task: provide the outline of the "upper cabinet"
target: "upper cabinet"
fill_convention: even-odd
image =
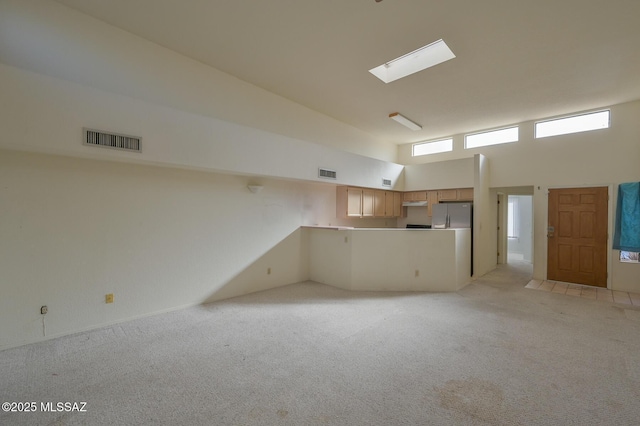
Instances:
[[[367,190],[362,188],[348,187],[337,187],[336,210],[337,217],[372,217],[374,213],[374,203],[373,190]]]
[[[385,218],[398,217],[402,212],[401,206],[402,200],[400,194],[394,191],[376,190],[367,188],[349,187],[342,186],[337,187],[336,212],[336,217],[374,217]]]
[[[404,214],[402,206],[403,198],[403,194],[399,192],[394,191],[393,194],[393,217],[404,217]]]
[[[410,192],[404,192],[403,195],[403,201],[427,201],[427,191],[414,191]]]
[[[438,191],[428,191],[427,194],[428,202],[427,207],[427,211],[428,217],[432,217],[432,207],[433,205],[438,203]]]
[[[344,195],[346,202],[340,216],[359,217],[362,215],[362,189],[358,188],[344,188]]]
[[[473,201],[474,199],[474,189],[472,188],[465,188],[461,189],[458,189],[458,200],[463,201]]]
[[[363,188],[362,191],[362,210],[361,217],[372,217],[375,215],[374,212],[375,199],[374,198],[374,190]]]
[[[387,191],[381,190],[374,190],[374,216],[379,217],[386,217],[386,199],[385,192]]]
[[[357,187],[337,186],[336,215],[341,218],[350,217],[391,218],[404,217],[407,209],[402,207],[403,201],[427,201],[427,208],[428,216],[432,216],[432,206],[439,203],[455,201],[473,201],[473,188],[466,188],[439,190],[402,192]]]
[[[438,201],[440,202],[455,201],[457,200],[457,190],[455,189],[450,189],[448,190],[439,190],[438,193]]]
[[[473,201],[473,188],[462,188],[460,189],[456,189],[438,190],[438,202],[459,201]]]

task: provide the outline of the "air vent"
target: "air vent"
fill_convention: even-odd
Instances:
[[[335,170],[331,170],[322,168],[318,168],[318,176],[321,178],[332,179],[336,179],[337,177],[337,173]]]
[[[392,187],[392,183],[391,179],[382,178],[382,186]]]
[[[141,137],[129,136],[84,128],[84,145],[98,146],[136,152],[141,152]]]

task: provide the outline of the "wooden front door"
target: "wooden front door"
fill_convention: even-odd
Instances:
[[[591,188],[575,188],[549,189],[548,216],[548,267],[547,276],[549,280],[559,281],[603,287],[607,287],[607,263],[608,187],[595,187]]]

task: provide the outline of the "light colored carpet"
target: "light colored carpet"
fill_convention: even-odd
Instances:
[[[523,288],[530,279],[530,264],[516,264],[498,269],[456,293],[375,293],[349,292],[314,283],[302,283],[0,352],[0,401],[68,402],[87,401],[86,412],[0,413],[1,425],[484,425],[640,425],[640,309]]]

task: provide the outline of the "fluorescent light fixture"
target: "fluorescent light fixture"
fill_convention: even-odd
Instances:
[[[449,152],[453,150],[453,138],[441,140],[436,141],[426,142],[417,143],[413,144],[412,156],[418,156],[427,155],[445,152]]]
[[[562,118],[538,122],[535,125],[535,138],[542,138],[552,136],[602,129],[610,127],[610,110],[601,111]]]
[[[421,130],[422,128],[423,127],[416,123],[396,112],[391,114],[390,113],[389,118],[390,118],[414,131],[417,130]]]
[[[414,51],[385,63],[368,71],[384,82],[388,83],[436,65],[456,57],[442,39],[437,41],[422,47]]]
[[[474,134],[465,135],[465,149],[475,148],[480,147],[513,142],[517,142],[519,138],[519,130],[518,126]]]

